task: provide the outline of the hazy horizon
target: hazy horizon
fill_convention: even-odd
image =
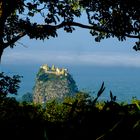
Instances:
[[[94,96],[96,96],[96,94],[100,87],[103,81],[105,84],[106,89],[105,91],[101,97],[101,99],[106,99],[110,100],[109,95],[110,90],[112,91],[114,95],[116,95],[118,100],[125,101],[129,101],[135,96],[140,99],[140,91],[139,89],[140,77],[139,73],[140,69],[139,67],[113,66],[107,66],[87,65],[66,65],[62,64],[64,65],[55,65],[57,66],[61,68],[61,67],[68,68],[69,73],[72,75],[79,89],[88,92]],[[22,76],[23,76],[22,81],[20,85],[21,87],[19,91],[19,95],[17,95],[21,97],[24,94],[28,92],[32,92],[32,89],[35,84],[35,80],[37,72],[38,72],[39,68],[42,64],[21,64],[23,65],[15,64],[16,65],[11,64],[7,64],[2,66],[2,70],[7,74],[12,74],[10,75],[18,74]]]
[[[24,76],[22,83],[25,83],[21,87],[22,90],[27,89],[31,90],[31,86],[35,78],[35,74],[38,70],[41,65],[46,63],[50,65],[54,64],[60,67],[65,67],[70,69],[70,72],[73,76],[78,85],[84,88],[90,88],[93,84],[93,89],[98,90],[103,81],[105,81],[105,84],[108,89],[107,93],[110,89],[115,94],[121,94],[121,92],[125,92],[123,97],[125,99],[130,98],[130,96],[135,94],[139,95],[139,88],[138,86],[140,82],[139,70],[140,68],[140,53],[135,51],[132,49],[135,44],[136,39],[126,39],[126,41],[120,42],[116,38],[105,39],[98,43],[94,41],[94,37],[90,35],[89,30],[83,30],[79,28],[75,28],[77,29],[72,34],[66,33],[62,30],[58,30],[58,37],[54,38],[46,39],[43,41],[33,39],[29,39],[27,36],[19,40],[16,45],[13,49],[7,48],[4,52],[2,59],[0,70],[4,71],[8,74],[20,74]],[[79,20],[84,20],[85,18],[83,17]],[[87,68],[88,66],[89,70]]]

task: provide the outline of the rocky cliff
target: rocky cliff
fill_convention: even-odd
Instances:
[[[43,103],[49,101],[47,100],[60,99],[60,100],[62,99],[66,96],[73,96],[78,90],[78,89],[75,82],[70,74],[69,74],[67,69],[63,69],[55,68],[54,64],[50,69],[50,67],[46,65],[42,65],[44,66],[41,66],[38,73],[36,77],[36,81],[33,94],[33,102],[36,103]]]

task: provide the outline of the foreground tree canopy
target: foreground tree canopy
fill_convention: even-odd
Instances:
[[[36,38],[34,39],[39,39],[43,40],[47,38],[48,39],[51,37],[57,37],[57,33],[58,29],[63,28],[67,32],[73,32],[76,27],[80,27],[85,29],[89,29],[90,34],[95,37],[95,41],[99,41],[104,38],[115,37],[122,41],[127,38],[133,38],[137,39],[134,48],[136,50],[140,50],[140,14],[139,16],[140,10],[139,6],[140,4],[140,0],[136,0],[132,1],[128,0],[86,0],[43,0],[0,0],[0,57],[1,57],[4,49],[8,47],[13,48],[16,42],[21,38],[27,35],[31,39]],[[83,13],[86,13],[87,24],[82,23],[77,21],[76,19],[81,17]]]

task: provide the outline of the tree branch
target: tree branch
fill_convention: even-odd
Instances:
[[[60,24],[55,26],[57,30],[58,29],[61,28],[65,26],[73,26],[80,27],[85,29],[89,29],[99,31],[99,32],[104,30],[96,26],[92,26],[83,24],[76,22],[63,22]]]
[[[133,35],[126,34],[124,35],[130,38],[133,38],[140,39],[140,35],[137,36]]]
[[[67,25],[70,26],[75,26],[83,28],[88,29],[94,30],[99,32],[103,32],[115,34],[115,32],[113,31],[108,30],[103,28],[92,25],[91,27],[91,25],[87,25],[75,22],[63,22],[60,24],[55,26],[57,30],[58,29],[61,28]],[[140,37],[138,34],[137,36],[135,35],[125,34],[125,36],[131,38],[135,38],[140,39]]]
[[[25,36],[27,34],[25,32],[21,32],[18,36],[14,37],[13,39],[6,43],[4,43],[3,47],[4,45],[4,49],[11,45],[12,44],[13,44],[21,38]]]
[[[82,28],[87,29],[94,30],[100,32],[110,33],[115,34],[115,32],[111,31],[108,30],[103,28],[92,25],[87,25],[76,22],[63,22],[57,25],[38,25],[40,28],[40,26],[45,27],[51,27],[57,29],[55,30],[62,28],[66,26],[73,26]],[[26,34],[26,32],[22,32],[17,36],[13,38],[13,39],[6,43],[4,43],[4,49],[11,45],[12,44],[13,44],[21,38],[25,36]],[[140,39],[140,36],[131,35],[129,34],[125,34],[125,36],[131,38],[135,38]]]
[[[95,139],[98,140],[103,140],[106,135],[108,135],[114,131],[114,129],[115,129],[122,123],[123,119],[123,118],[117,122],[113,127],[108,130],[109,131],[103,134],[97,138]]]

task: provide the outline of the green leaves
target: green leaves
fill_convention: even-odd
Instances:
[[[101,95],[104,91],[105,90],[104,83],[105,82],[103,82],[97,94],[97,97],[101,96]]]
[[[139,100],[135,98],[133,98],[131,102],[133,103],[131,104],[135,104],[139,111],[140,109],[140,100]]]
[[[112,91],[110,91],[110,98],[112,102],[115,102],[116,100],[116,96],[113,96]]]
[[[134,44],[136,45],[132,48],[137,51],[140,50],[140,38],[139,41]]]
[[[105,90],[104,83],[105,82],[103,82],[97,94],[97,97],[94,99],[93,104],[94,105],[97,101],[98,99],[104,91]]]
[[[17,89],[18,91],[21,76],[17,75],[15,75],[11,77],[6,75],[2,72],[1,74],[0,72],[0,98],[4,98],[5,97],[9,94],[15,94],[16,96],[17,92]]]

